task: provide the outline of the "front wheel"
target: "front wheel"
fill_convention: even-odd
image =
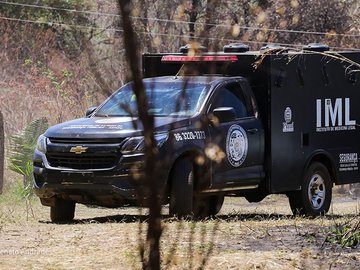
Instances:
[[[192,162],[188,159],[183,158],[177,161],[174,166],[172,173],[172,180],[170,194],[170,198],[169,209],[170,215],[175,215],[179,217],[185,217],[193,214],[193,204],[194,168]]]
[[[170,193],[169,214],[181,217],[188,217],[202,219],[211,216],[215,216],[220,210],[224,201],[224,196],[223,194],[207,196],[201,196],[194,193],[194,166],[191,160],[184,157],[176,162],[172,171],[171,180],[172,178]]]
[[[310,165],[305,174],[303,181],[302,190],[289,193],[288,196],[291,209],[294,214],[295,215],[318,216],[323,215],[329,210],[331,202],[332,196],[332,184],[331,177],[327,168],[323,164],[318,162],[315,162]]]
[[[203,197],[198,197],[194,198],[193,207],[193,211],[194,217],[198,218],[199,219],[203,219],[209,217],[213,217],[219,213],[221,209],[224,202],[224,195],[222,194],[220,195],[214,195]]]
[[[55,205],[50,207],[50,217],[52,222],[57,223],[63,223],[72,221],[74,219],[75,209],[75,202],[71,201],[67,201],[59,198],[55,200]]]

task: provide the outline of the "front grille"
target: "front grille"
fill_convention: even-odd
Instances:
[[[60,168],[83,170],[92,169],[105,169],[114,167],[118,163],[120,156],[120,148],[125,138],[49,138],[49,143],[47,147],[47,152],[46,156],[49,164],[53,167]],[[86,152],[76,153],[70,151],[74,147],[86,147]]]
[[[47,157],[49,164],[53,167],[63,168],[80,169],[78,170],[85,169],[101,169],[110,168],[116,165],[118,158],[116,154],[112,153],[108,153],[104,154],[104,153],[99,154],[93,153],[85,153],[78,155],[71,153],[47,153]]]

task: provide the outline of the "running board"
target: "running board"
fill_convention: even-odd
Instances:
[[[202,193],[209,193],[222,192],[237,191],[246,190],[250,190],[258,188],[259,185],[247,185],[249,186],[232,187],[228,187],[213,189],[207,189],[200,192]]]

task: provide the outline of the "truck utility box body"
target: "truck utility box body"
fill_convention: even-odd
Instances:
[[[315,159],[328,163],[336,184],[354,183],[360,181],[360,175],[358,167],[359,137],[360,106],[356,103],[360,102],[360,76],[359,71],[360,53],[352,52],[337,53],[333,52],[289,52],[285,50],[264,54],[257,52],[204,54],[203,59],[207,56],[219,57],[236,55],[238,61],[207,61],[194,65],[192,69],[201,74],[215,74],[223,76],[242,76],[248,80],[255,96],[265,135],[265,159],[266,185],[271,193],[276,193],[293,190],[300,189],[305,170],[311,160]],[[164,61],[163,56],[169,54],[144,54],[143,59],[143,69],[144,77],[175,75],[186,61],[182,54],[171,54],[171,61]]]

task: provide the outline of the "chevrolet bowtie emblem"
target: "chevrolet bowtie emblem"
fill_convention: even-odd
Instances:
[[[77,147],[72,147],[70,150],[71,153],[80,154],[85,153],[87,151],[88,147],[76,146]]]

